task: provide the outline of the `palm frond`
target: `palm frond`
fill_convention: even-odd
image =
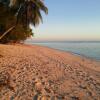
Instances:
[[[34,15],[32,19],[32,22],[35,27],[38,25],[39,25],[40,21],[40,18],[38,14],[37,10],[34,10]]]
[[[34,2],[36,6],[47,14],[48,14],[48,9],[41,0],[32,0],[33,4]]]
[[[25,22],[29,22],[27,23],[29,25],[30,22],[34,24],[34,26],[36,26],[41,22],[39,21],[43,22],[42,16],[41,13],[41,9],[44,13],[45,11],[45,14],[48,14],[48,9],[45,5],[41,0],[10,0],[10,5],[11,3],[12,7],[16,7],[17,8],[16,15],[17,21],[19,21],[24,24],[27,24]],[[23,23],[23,18],[25,20]],[[30,8],[32,9],[29,9]]]

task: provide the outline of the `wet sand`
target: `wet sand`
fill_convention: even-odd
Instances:
[[[12,45],[1,45],[0,43],[0,100],[100,100],[100,62],[97,62],[91,59],[87,59],[87,58],[74,55],[68,52],[65,52],[45,47],[34,45],[33,46],[29,45],[14,44]]]

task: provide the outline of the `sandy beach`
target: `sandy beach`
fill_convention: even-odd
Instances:
[[[26,45],[20,44],[4,45],[0,44],[0,100],[100,100],[100,62],[97,62],[91,59],[89,59],[72,54],[68,52],[65,52],[49,48],[35,45]]]

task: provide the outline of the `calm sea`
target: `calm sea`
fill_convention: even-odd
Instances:
[[[99,60],[100,62],[100,42],[78,42],[74,41],[76,42],[72,41],[74,42],[70,41],[72,42],[67,41],[66,43],[66,41],[62,42],[57,41],[59,42],[36,42],[28,41],[25,43],[31,44],[35,44],[45,46],[56,49],[67,51],[69,51],[79,55],[82,55],[87,57],[92,58],[96,60]]]

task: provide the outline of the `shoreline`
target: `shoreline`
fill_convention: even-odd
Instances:
[[[79,56],[82,58],[88,59],[92,60],[96,62],[100,62],[100,59],[98,59],[91,57],[81,54],[70,51],[69,51],[58,49],[51,47],[38,44],[24,44],[27,45],[32,45],[30,46],[35,45],[42,46],[48,48],[60,51],[67,53],[69,53],[74,55]]]
[[[54,48],[47,46],[40,45],[36,44],[23,44],[26,45],[35,46],[33,45],[37,46],[47,48],[58,51],[65,53],[68,53],[72,55],[80,58],[81,59],[83,59],[93,61],[100,64],[100,60],[90,57],[77,53],[69,51],[62,50]]]
[[[92,100],[100,98],[99,92],[100,88],[100,63],[98,63],[90,59],[85,58],[83,57],[77,56],[74,54],[67,52],[50,48],[43,46],[34,45],[20,44],[15,44],[1,45],[0,43],[0,98],[1,100],[6,99],[13,99],[20,100],[24,99],[31,100],[39,99],[44,100],[59,100],[57,99],[66,100],[73,100],[73,98],[79,100]]]

